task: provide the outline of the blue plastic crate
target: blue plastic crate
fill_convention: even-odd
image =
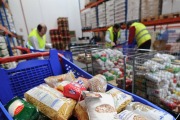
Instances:
[[[89,79],[93,77],[93,76],[84,71],[80,68],[75,65],[74,64],[64,57],[62,57],[63,65],[60,64],[59,59],[57,54],[57,50],[51,50],[50,53],[50,58],[47,60],[30,60],[19,63],[17,67],[13,69],[7,70],[0,68],[0,77],[1,75],[0,84],[1,82],[0,87],[1,88],[0,95],[0,100],[4,105],[14,97],[17,96],[23,97],[24,93],[28,90],[42,83],[44,83],[44,78],[51,76],[63,74],[69,72],[70,70],[74,73],[76,77],[81,76]],[[134,101],[138,101],[142,103],[167,113],[167,112],[148,101],[144,99],[133,94],[108,84],[107,90],[109,90],[112,88],[116,88],[127,94],[131,95],[133,97]],[[0,120],[6,120],[6,118],[11,120],[10,116],[1,104],[0,105]]]

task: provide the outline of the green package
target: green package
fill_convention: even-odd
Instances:
[[[107,59],[108,58],[104,57],[99,58],[104,62],[107,60]]]
[[[97,55],[94,55],[93,58],[98,59],[100,57],[97,53]]]
[[[18,97],[14,97],[11,101],[6,104],[5,107],[6,109],[14,120],[34,120],[38,119],[39,115],[39,113],[36,107],[33,105],[27,102],[26,102],[20,98]]]
[[[115,60],[118,61],[119,59],[119,57],[116,57]]]
[[[174,73],[178,73],[180,71],[179,68],[173,68]]]
[[[114,80],[114,77],[112,76],[108,78],[110,79],[108,80]]]
[[[108,76],[107,75],[103,75],[106,77],[107,81],[110,81]]]

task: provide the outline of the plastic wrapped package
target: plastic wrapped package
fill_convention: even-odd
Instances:
[[[86,87],[86,90],[89,86],[88,83],[88,79],[82,77],[78,77],[75,82],[76,82]]]
[[[151,120],[173,120],[173,116],[170,115],[164,112],[158,110],[151,107],[138,102],[131,102],[126,108],[126,110],[128,110],[140,115]]]
[[[0,50],[0,57],[4,57],[9,54],[8,50],[6,49],[2,50]]]
[[[11,117],[15,120],[36,120],[39,116],[39,112],[35,106],[27,102],[26,102],[20,98],[19,97],[15,97],[5,105],[6,110],[7,110]]]
[[[153,57],[163,59],[165,61],[163,62],[171,63],[171,57],[169,55],[165,54],[160,54],[158,53]],[[175,58],[174,57],[174,59],[175,59]]]
[[[1,36],[0,39],[0,43],[6,43],[6,42],[5,38]]]
[[[72,114],[74,108],[75,108],[76,103],[77,102],[71,99],[62,97],[58,97],[53,91],[49,91],[40,87],[36,87],[26,92],[25,95],[24,95],[27,101],[28,102],[32,104],[38,108],[38,110],[47,116],[51,119],[56,120],[58,119],[63,120],[67,120]]]
[[[146,81],[146,86],[151,88],[158,89],[162,88],[165,84],[166,82],[165,81],[157,82],[157,83],[150,81]]]
[[[153,96],[162,98],[167,96],[168,94],[168,89],[164,88],[159,89],[155,89],[147,87],[147,95],[152,95]]]
[[[96,93],[99,94],[103,97],[99,98],[93,98],[89,97],[85,98],[86,108],[87,106],[87,111],[89,116],[89,120],[112,120],[117,113],[115,108],[114,101],[112,95],[104,93]]]
[[[100,75],[100,74],[95,76],[91,79],[89,79],[88,83],[89,81],[89,87],[90,91],[99,92],[105,92],[107,87],[107,82],[106,78],[102,75]]]
[[[75,108],[75,115],[77,116],[78,120],[89,120],[89,117],[87,112],[87,108],[85,102],[85,100],[78,102]]]
[[[118,119],[116,120],[150,120],[137,114],[133,112],[128,110],[125,110],[123,111],[116,116],[115,117],[116,119],[114,120]]]
[[[154,71],[158,71],[160,69],[165,69],[165,65],[161,64],[151,60],[146,61],[143,65],[144,65],[144,66],[149,68],[150,70],[154,72]]]
[[[63,93],[65,97],[67,97],[71,98],[75,100],[79,100],[78,101],[83,99],[82,92],[82,90],[86,91],[88,89],[84,88],[86,87],[76,82],[71,82],[71,83],[65,86],[64,85],[64,89]]]
[[[142,91],[137,89],[136,94],[137,95],[143,98],[146,98],[147,95],[146,92]]]
[[[0,43],[0,50],[8,49],[7,48],[7,47],[6,43]]]
[[[121,112],[132,100],[132,96],[126,94],[114,88],[110,90],[105,93],[111,94],[114,100],[114,102],[117,113]]]
[[[64,86],[68,85],[70,82],[71,81],[63,81],[59,83],[58,82],[58,86],[57,89],[61,91],[64,91]]]
[[[138,70],[147,71],[148,73],[149,69],[147,67],[141,66],[136,66],[137,71]]]
[[[72,82],[76,80],[73,72],[71,71],[66,74],[65,75],[63,79],[63,81],[68,81]]]

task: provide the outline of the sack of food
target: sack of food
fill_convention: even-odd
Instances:
[[[57,89],[61,91],[64,91],[64,86],[68,85],[68,84],[72,82],[68,81],[63,81],[59,83],[58,82],[58,86]]]
[[[76,104],[76,101],[72,99],[62,97],[58,97],[56,92],[52,91],[39,87],[36,87],[26,92],[25,95],[24,95],[27,101],[28,102],[32,104],[38,108],[38,110],[47,116],[51,119],[56,120],[58,119],[63,120],[67,120],[71,116]]]
[[[125,110],[114,117],[117,118],[114,120],[118,119],[116,120],[150,120],[148,119],[143,117],[131,111]]]
[[[76,82],[86,87],[86,90],[89,86],[88,83],[88,79],[82,77],[78,77],[75,82]]]
[[[86,106],[85,101],[85,100],[79,102],[78,103],[75,108],[75,114],[78,119],[79,120],[89,120],[89,116],[88,115]]]
[[[106,77],[103,77],[105,76],[98,74],[100,75],[97,75],[88,81],[89,85],[89,87],[90,91],[99,92],[105,92],[107,87],[107,82]]]
[[[121,112],[132,100],[132,96],[128,95],[124,93],[119,90],[118,90],[115,88],[114,88],[110,90],[105,93],[111,94],[114,100],[114,102],[117,113]]]
[[[158,110],[151,107],[138,102],[131,102],[126,108],[126,110],[128,110],[140,115],[151,120],[173,120],[173,116],[172,116],[169,114]]]
[[[89,116],[89,120],[113,120],[114,117],[117,113],[115,107],[113,98],[111,94],[101,93],[96,93],[99,94],[103,97],[99,98],[101,97],[93,98],[95,97],[86,97],[85,100],[86,105],[88,114]]]
[[[88,90],[82,85],[76,82],[71,82],[71,83],[65,86],[64,85],[64,89],[63,93],[65,97],[67,97],[71,98],[75,100],[79,100],[78,101],[83,99],[82,90],[86,90],[84,91]]]
[[[39,113],[36,107],[33,105],[27,102],[26,102],[22,99],[18,97],[15,97],[5,105],[6,110],[7,110],[11,117],[15,120],[35,120],[39,117]]]
[[[71,81],[69,82],[75,81],[75,77],[73,73],[74,72],[69,72],[69,73],[61,75],[55,76],[51,76],[47,78],[45,78],[45,79],[46,85],[47,83],[50,87],[54,88],[55,86],[57,88],[60,82],[65,81]]]

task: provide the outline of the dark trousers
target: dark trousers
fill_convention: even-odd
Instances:
[[[151,40],[149,40],[144,43],[139,47],[137,48],[142,49],[150,49],[151,45]],[[141,53],[147,52],[145,51],[138,51]]]

